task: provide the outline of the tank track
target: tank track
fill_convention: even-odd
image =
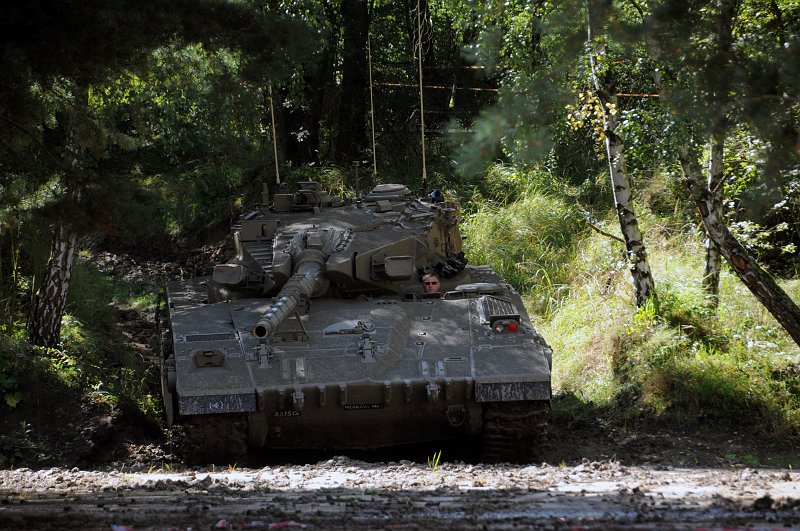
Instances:
[[[511,462],[516,463],[526,463],[536,459],[543,449],[546,438],[549,401],[511,401],[509,402],[489,402],[484,405],[481,461],[489,463]]]
[[[207,415],[196,415],[185,418],[183,425],[184,439],[182,449],[185,462],[192,465],[207,464],[231,465],[235,464],[245,465],[247,460],[248,438],[248,425],[246,416],[242,414],[209,414]]]

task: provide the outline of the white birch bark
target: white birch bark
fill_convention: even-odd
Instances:
[[[712,139],[707,182],[711,200],[714,204],[714,210],[722,215],[723,211],[722,191],[724,172],[723,158],[724,154],[724,140],[720,134],[716,138]],[[722,258],[718,248],[712,239],[708,237],[705,243],[706,250],[705,265],[702,285],[708,298],[709,307],[717,308],[719,303],[719,287]]]
[[[689,160],[688,149],[681,149],[680,157],[688,188],[699,210],[708,235],[731,266],[733,270],[747,287],[789,334],[798,345],[800,345],[800,308],[766,271],[758,263],[742,244],[731,234],[709,189],[702,181],[696,178],[697,173],[689,167],[694,165]]]
[[[591,0],[588,4],[588,38],[591,46],[590,57],[593,84],[602,107],[605,140],[609,169],[615,204],[626,249],[632,278],[637,306],[642,308],[651,297],[655,297],[655,288],[648,261],[645,247],[631,198],[630,180],[625,166],[624,141],[616,132],[617,124],[616,112],[617,106],[617,98],[605,85],[601,77],[599,63],[607,60],[605,47],[597,37],[594,18],[592,12],[593,8]]]
[[[62,319],[68,294],[77,241],[77,236],[68,219],[61,218],[55,225],[50,254],[41,286],[32,304],[33,309],[28,326],[29,339],[32,344],[45,347],[54,348],[59,344]],[[68,122],[66,144],[67,156],[65,178],[69,184],[69,176],[77,172],[83,148],[74,117]],[[71,200],[77,203],[81,193],[73,188],[67,192]],[[85,103],[88,99],[88,90],[86,90],[79,106],[85,114]]]
[[[42,285],[37,296],[34,312],[29,327],[29,336],[32,344],[52,348],[58,345],[60,338],[61,323],[69,287],[76,244],[76,235],[66,229],[63,225],[59,224],[55,229],[53,237],[51,251]]]
[[[698,208],[709,238],[740,279],[751,292],[787,332],[798,345],[800,345],[800,309],[788,294],[782,289],[767,271],[763,269],[749,252],[730,232],[722,214],[720,201],[714,199],[712,191],[709,187],[710,180],[703,182],[699,163],[690,154],[691,137],[681,126],[684,142],[678,147],[678,155],[687,187]],[[670,106],[669,88],[656,69],[655,78],[665,115],[669,121],[672,117]],[[649,52],[658,65],[661,61],[660,48],[648,35],[647,41]],[[715,140],[721,137],[719,122],[713,127]]]

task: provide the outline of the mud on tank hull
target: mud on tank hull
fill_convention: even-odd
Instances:
[[[183,423],[186,432],[185,453],[188,462],[242,462],[248,447],[323,449],[368,449],[402,444],[480,436],[483,460],[527,462],[543,444],[551,392],[550,383],[551,350],[526,316],[520,297],[488,267],[467,267],[459,277],[466,288],[434,296],[389,295],[348,299],[323,298],[312,300],[307,312],[286,320],[270,342],[258,341],[249,330],[271,302],[264,298],[239,299],[224,303],[206,304],[207,277],[167,284],[168,314],[163,322],[162,344],[164,348],[163,385],[168,421]],[[515,313],[519,327],[511,332],[498,325],[498,319]]]

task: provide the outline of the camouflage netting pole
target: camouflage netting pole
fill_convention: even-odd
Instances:
[[[269,94],[270,108],[272,131],[273,148],[275,169],[276,175],[276,183],[279,184],[281,183],[279,171],[279,166],[277,144],[276,124],[275,119],[272,85],[270,81],[269,88]]]

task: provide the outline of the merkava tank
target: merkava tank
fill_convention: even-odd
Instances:
[[[480,442],[485,461],[527,461],[543,443],[551,394],[551,350],[532,324],[517,292],[487,266],[468,266],[462,248],[459,205],[436,194],[417,200],[404,185],[378,185],[367,197],[348,203],[325,192],[316,182],[305,182],[292,194],[282,185],[269,204],[265,185],[260,206],[242,216],[231,232],[236,256],[214,268],[211,276],[167,283],[166,308],[161,319],[163,396],[168,424],[182,423],[185,431],[184,449],[188,462],[244,462],[248,448],[303,449],[368,449],[420,442],[462,438]],[[426,294],[420,277],[432,273],[440,278],[441,290]]]

